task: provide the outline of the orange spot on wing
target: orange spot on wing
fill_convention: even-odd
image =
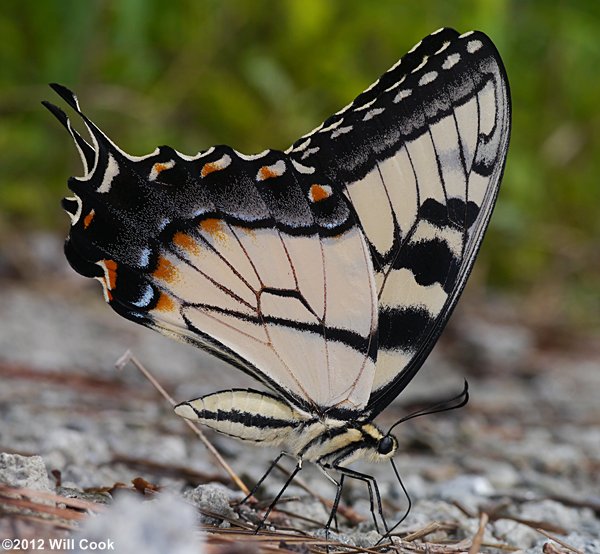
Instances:
[[[205,164],[202,168],[201,172],[201,176],[204,177],[209,174],[216,171],[223,169],[222,164],[214,162],[210,162]]]
[[[91,223],[95,215],[95,213],[94,209],[91,209],[90,211],[85,217],[83,221],[84,229],[87,229]]]
[[[280,176],[280,173],[277,172],[272,169],[268,166],[262,166],[259,170],[258,174],[260,180],[263,180],[271,178]]]
[[[103,260],[104,265],[106,269],[107,279],[107,288],[110,290],[114,289],[116,285],[117,273],[117,263],[113,260]]]
[[[177,232],[173,237],[173,243],[182,249],[193,253],[198,254],[200,249],[197,242],[194,238],[187,234],[183,232]]]
[[[317,184],[313,184],[310,188],[310,195],[313,202],[318,202],[327,198],[331,195],[323,186]]]
[[[172,298],[163,292],[161,292],[155,307],[156,310],[164,312],[170,311],[174,311],[175,307],[175,304]]]
[[[200,226],[201,230],[207,233],[216,240],[224,241],[226,240],[226,236],[223,230],[222,221],[218,219],[214,218],[209,218],[200,222]]]
[[[156,269],[153,274],[155,278],[162,280],[166,282],[171,282],[176,279],[178,273],[176,267],[167,259],[161,256],[158,261],[158,265]]]
[[[169,168],[166,164],[160,163],[155,163],[153,167],[154,170],[157,174]]]

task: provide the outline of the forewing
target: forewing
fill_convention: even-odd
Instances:
[[[346,197],[312,169],[294,162],[284,152],[268,151],[249,157],[221,145],[189,158],[166,146],[145,157],[133,157],[123,152],[80,112],[76,97],[62,86],[53,87],[84,119],[92,137],[91,145],[72,129],[66,116],[56,107],[47,105],[73,135],[84,162],[85,175],[68,181],[74,196],[63,203],[73,222],[64,248],[70,263],[80,273],[101,281],[107,302],[122,316],[207,350],[262,381],[300,409],[313,412],[338,409],[360,412],[368,401],[375,370],[377,299],[371,259],[366,241]],[[349,289],[353,295],[352,306],[347,304]]]
[[[447,321],[468,277],[493,208],[505,162],[510,130],[510,103],[507,79],[499,55],[488,37],[478,31],[461,35],[450,29],[442,29],[423,40],[356,100],[292,146],[289,151],[292,157],[321,171],[350,200],[368,241],[377,283],[379,310],[378,327],[379,341],[375,379],[365,417],[374,417],[410,382],[426,358]]]

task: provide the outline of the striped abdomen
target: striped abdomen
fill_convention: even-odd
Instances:
[[[237,389],[219,392],[179,404],[175,409],[176,413],[185,418],[197,421],[214,430],[241,440],[281,447],[287,452],[300,459],[334,467],[344,466],[360,458],[365,458],[370,461],[380,461],[389,458],[397,449],[397,440],[385,435],[372,423],[355,423],[328,418],[320,418],[296,410],[274,396],[257,391]],[[387,436],[387,442],[382,442]]]

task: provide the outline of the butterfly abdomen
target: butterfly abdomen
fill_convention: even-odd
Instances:
[[[175,407],[176,413],[184,418],[197,421],[218,432],[246,441],[266,443],[275,446],[287,442],[294,433],[302,424],[304,419],[303,414],[292,409],[283,402],[268,394],[249,390],[233,389],[235,390],[222,391],[182,403]]]
[[[218,432],[241,440],[281,447],[285,451],[301,460],[315,462],[326,467],[335,467],[344,466],[358,459],[365,458],[371,461],[380,461],[388,458],[392,451],[383,453],[377,450],[384,435],[373,423],[354,425],[346,421],[324,417],[322,418],[308,415],[293,409],[284,402],[271,395],[251,390],[238,389],[219,392],[182,403],[175,407],[176,413],[184,418],[196,421]],[[398,447],[396,442],[393,451]]]

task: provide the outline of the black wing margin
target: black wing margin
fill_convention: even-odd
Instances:
[[[405,388],[419,370],[446,324],[468,278],[493,209],[505,164],[510,132],[510,96],[507,78],[500,56],[490,39],[480,31],[460,35],[452,29],[440,29],[419,43],[372,86],[314,131],[298,140],[288,151],[291,157],[324,173],[350,200],[369,243],[379,296],[378,353],[375,379],[364,417],[373,418]]]

